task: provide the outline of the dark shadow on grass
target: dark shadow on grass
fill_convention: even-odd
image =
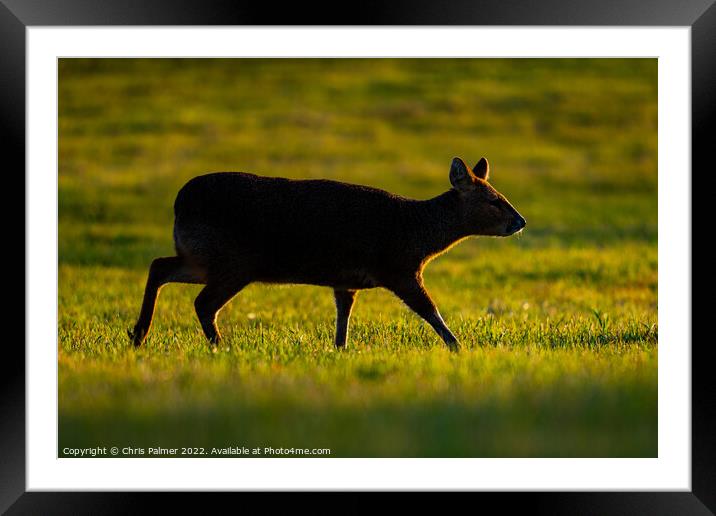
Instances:
[[[331,457],[655,457],[657,453],[657,435],[656,404],[633,395],[603,399],[595,392],[585,392],[579,403],[568,403],[547,410],[516,399],[518,408],[493,404],[478,406],[462,403],[410,403],[369,407],[311,407],[279,402],[268,405],[216,405],[211,408],[194,407],[165,409],[146,413],[125,413],[120,410],[62,413],[59,419],[60,456],[69,456],[61,450],[67,447],[199,447],[212,457],[212,448],[239,447],[256,448],[266,448],[331,448]]]

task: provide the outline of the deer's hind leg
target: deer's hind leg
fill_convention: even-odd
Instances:
[[[205,287],[201,290],[194,303],[196,312],[206,337],[212,345],[216,345],[221,339],[221,335],[216,324],[218,312],[239,292],[251,282],[247,276],[233,272],[219,275],[214,274],[210,276]]]
[[[157,297],[162,286],[171,282],[200,284],[205,283],[202,272],[180,256],[156,258],[151,264],[139,317],[133,329],[128,332],[134,346],[140,346],[148,334],[152,321]]]

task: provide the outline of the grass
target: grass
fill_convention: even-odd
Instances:
[[[226,60],[62,59],[59,64],[59,456],[64,447],[122,446],[202,447],[208,455],[222,447],[329,448],[333,457],[653,457],[657,455],[657,64],[650,59]],[[332,348],[334,308],[330,290],[309,286],[248,286],[219,314],[225,341],[213,352],[203,338],[192,306],[199,286],[171,284],[162,290],[152,331],[144,348],[133,350],[125,334],[137,315],[149,264],[154,257],[172,255],[172,203],[177,191],[188,178],[212,170],[242,170],[287,177],[322,177],[370,185],[415,198],[430,198],[447,189],[450,159],[457,154],[473,162],[483,155],[491,161],[493,183],[529,221],[523,235],[506,239],[470,239],[436,260],[426,270],[426,284],[463,348],[459,354],[450,354],[426,324],[384,290],[364,291],[357,300],[346,352]]]

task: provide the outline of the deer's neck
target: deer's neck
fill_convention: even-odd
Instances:
[[[460,212],[458,196],[458,192],[452,189],[432,199],[417,202],[415,209],[416,216],[415,247],[422,262],[426,262],[445,251],[460,241],[469,236],[469,232],[465,229]]]

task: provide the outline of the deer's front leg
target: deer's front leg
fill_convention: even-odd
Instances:
[[[410,308],[431,325],[436,332],[453,352],[459,350],[459,343],[457,339],[446,325],[434,303],[425,289],[420,278],[416,277],[390,287],[390,290],[397,296]]]
[[[350,290],[334,289],[337,316],[336,317],[336,323],[335,346],[338,348],[343,348],[346,346],[349,321],[350,316],[357,292],[356,290]]]

